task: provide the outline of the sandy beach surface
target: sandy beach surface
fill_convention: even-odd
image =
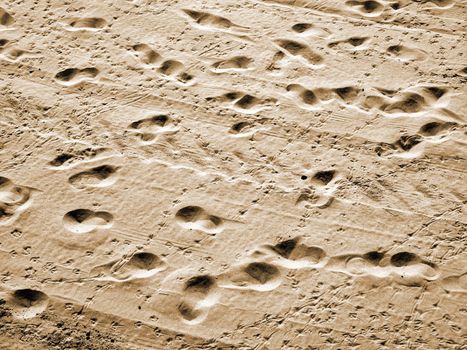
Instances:
[[[466,204],[467,182],[466,93],[467,71],[467,3],[459,0],[0,0],[0,350],[203,349],[280,350],[349,349],[466,349],[467,329]]]

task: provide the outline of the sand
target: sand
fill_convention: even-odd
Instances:
[[[295,0],[72,0],[0,0],[0,349],[256,349],[465,349],[467,332],[466,207],[467,171],[466,104],[466,3],[453,0],[328,0],[317,1]]]

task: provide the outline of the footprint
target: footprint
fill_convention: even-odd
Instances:
[[[66,152],[62,153],[58,155],[52,160],[47,163],[54,169],[64,169],[72,167],[82,162],[84,163],[94,161],[105,159],[117,155],[112,149],[103,147],[99,148],[86,148],[78,151]]]
[[[397,1],[389,4],[390,7],[395,11],[397,11],[404,7],[408,6],[409,3],[407,2],[401,2]]]
[[[391,265],[396,266],[394,267],[399,267],[412,265],[417,263],[421,261],[420,260],[419,258],[416,254],[408,252],[401,252],[391,256],[390,261]]]
[[[449,276],[443,279],[440,283],[443,289],[449,292],[453,292],[466,293],[467,291],[467,273],[464,273],[464,274],[452,276]]]
[[[371,275],[379,277],[385,277],[389,276],[389,271],[386,271],[379,266],[385,255],[385,254],[378,251],[372,251],[362,255],[348,256],[350,257],[346,260],[345,267],[347,271],[354,275]]]
[[[49,162],[49,166],[50,165],[54,167],[60,167],[62,166],[70,160],[74,158],[74,157],[72,154],[68,153],[62,153]]]
[[[78,84],[85,81],[94,81],[97,76],[98,76],[99,72],[98,68],[92,67],[82,69],[74,68],[69,68],[59,72],[55,76],[56,81],[64,85],[70,86]]]
[[[362,37],[354,36],[356,37],[351,37],[347,39],[338,41],[335,41],[328,44],[328,47],[333,48],[341,48],[354,51],[359,50],[366,49],[368,46],[369,41],[369,37]]]
[[[244,93],[240,92],[232,91],[234,92],[229,92],[219,96],[213,97],[207,97],[206,100],[209,101],[216,101],[225,103],[226,102],[233,102],[237,100],[238,100],[245,95]]]
[[[394,145],[398,148],[404,151],[408,151],[418,144],[422,141],[420,137],[417,135],[403,135],[396,141]]]
[[[322,56],[314,52],[306,45],[299,42],[287,39],[279,39],[274,41],[279,47],[285,51],[285,53],[293,57],[300,58],[304,59],[309,65],[315,66],[321,64],[324,60]]]
[[[341,272],[353,276],[371,275],[383,278],[390,276],[390,271],[382,266],[385,257],[384,253],[377,251],[371,251],[364,254],[347,254],[331,257],[325,267],[325,269],[336,272]]]
[[[398,90],[393,90],[382,88],[378,88],[377,86],[376,90],[383,95],[389,97],[394,97],[398,92]]]
[[[132,255],[128,258],[118,260],[96,267],[91,270],[91,275],[96,276],[92,279],[103,281],[120,282],[127,282],[140,279],[145,279],[150,278],[167,268],[167,266],[165,262],[155,254],[147,252],[140,252]]]
[[[257,125],[253,123],[247,122],[241,121],[243,122],[238,122],[232,125],[228,132],[229,132],[230,136],[236,138],[242,138],[253,139],[258,132],[265,131],[269,130],[269,128],[264,126],[263,127],[259,126],[266,120],[259,120]]]
[[[206,317],[210,308],[217,303],[219,296],[215,291],[216,287],[216,278],[209,275],[200,275],[189,278],[185,283],[182,292],[182,301],[178,304],[177,309],[182,319],[185,323],[193,325],[201,323]]]
[[[294,32],[301,34],[306,32],[310,30],[310,29],[314,27],[313,24],[309,23],[296,23],[298,24],[294,24],[291,28]]]
[[[158,135],[167,134],[172,134],[177,133],[179,129],[176,126],[174,121],[168,116],[164,114],[157,114],[152,116],[141,119],[131,123],[128,128],[135,134],[138,135],[142,142],[150,142],[155,140]]]
[[[230,92],[219,96],[206,98],[207,101],[216,101],[227,104],[230,108],[241,113],[248,114],[253,114],[272,107],[277,104],[277,98],[260,98],[246,93],[240,92]]]
[[[177,310],[180,315],[182,319],[185,323],[193,325],[198,324],[204,321],[208,314],[205,309],[197,307],[188,303],[184,301],[183,301],[177,306]]]
[[[403,158],[413,158],[421,155],[422,154],[427,143],[441,143],[448,139],[447,137],[452,134],[452,131],[455,130],[458,124],[454,122],[447,122],[433,121],[422,125],[416,135],[402,135],[398,140],[393,143],[381,143],[374,149],[379,156],[389,156],[387,157],[395,156]]]
[[[417,283],[417,280],[422,279],[430,281],[436,280],[439,276],[436,265],[432,263],[423,260],[417,255],[413,253],[404,251],[392,255],[390,259],[390,264],[393,268],[391,270],[392,275],[396,278],[396,281],[403,284],[408,284]]]
[[[246,27],[241,26],[234,23],[228,19],[223,17],[205,12],[186,9],[181,9],[190,19],[194,24],[200,28],[205,30],[236,31],[245,31]]]
[[[389,256],[384,253],[377,251],[372,251],[364,254],[349,254],[331,257],[325,268],[332,271],[344,273],[354,277],[371,276],[385,279],[390,278],[397,283],[407,285],[418,285],[423,282],[436,280],[439,276],[436,265],[432,263],[425,261],[415,254],[408,252],[402,252]]]
[[[193,294],[207,295],[210,290],[214,287],[215,283],[215,278],[209,275],[202,275],[198,276],[192,277],[185,283],[184,291],[188,293]]]
[[[319,103],[321,102],[313,91],[306,88],[299,84],[289,84],[286,88],[286,90],[292,98],[299,100],[295,101],[300,108],[314,110]]]
[[[346,0],[345,5],[349,6],[353,11],[367,17],[374,17],[378,16],[382,13],[384,9],[384,5],[376,1],[372,0],[367,0],[365,1],[347,1]]]
[[[198,206],[188,206],[180,209],[176,212],[175,217],[177,224],[183,228],[191,230],[197,230],[213,235],[220,233],[224,230],[224,220],[218,216],[212,215],[208,213],[202,208]]]
[[[334,194],[338,187],[340,178],[335,170],[324,170],[315,172],[310,181],[310,186],[302,190],[296,202],[296,205],[304,205],[308,209],[315,208],[324,209],[330,206],[334,200]],[[308,175],[302,176],[302,180],[308,180]]]
[[[394,58],[404,62],[413,61],[421,61],[427,59],[427,54],[425,51],[400,45],[392,45],[387,48],[387,52],[388,52],[390,56]]]
[[[328,103],[332,102],[336,97],[335,92],[332,90],[334,89],[322,88],[317,88],[313,90],[315,94],[321,101],[321,102]]]
[[[435,86],[427,86],[422,88],[422,92],[429,96],[426,96],[430,99],[434,101],[437,101],[448,93],[448,89]]]
[[[44,293],[40,291],[31,289],[20,289],[14,291],[8,299],[7,303],[11,305],[10,308],[13,316],[19,319],[29,319],[34,317],[44,312],[48,305],[48,296]]]
[[[350,105],[354,104],[356,100],[360,97],[361,89],[353,86],[345,86],[347,87],[343,87],[334,89],[334,91],[341,101],[348,105]]]
[[[232,289],[238,289],[260,291],[270,291],[278,287],[282,282],[280,270],[275,265],[263,262],[251,262],[236,266],[229,271],[219,276],[219,286],[223,288]]]
[[[447,96],[448,89],[433,86],[427,87],[425,86],[406,89],[401,91],[385,90],[387,89],[376,88],[376,94],[371,94],[365,97],[359,107],[364,110],[378,109],[387,117],[399,117],[408,114],[416,115],[418,113],[424,112],[437,106],[442,106],[447,102],[442,100],[443,96]]]
[[[15,221],[19,215],[29,207],[32,201],[32,193],[33,189],[25,186],[16,185],[13,181],[5,177],[0,176],[0,225],[8,225]]]
[[[322,193],[319,189],[307,188],[302,190],[295,204],[303,206],[307,209],[317,208],[320,209],[324,209],[328,207],[332,204],[334,200],[334,196],[330,194]]]
[[[334,178],[335,180],[336,171],[334,170],[326,170],[322,171],[319,171],[314,174],[311,180],[312,183],[317,186],[325,186],[329,184]]]
[[[385,143],[380,143],[375,149],[376,153],[380,156],[396,156],[404,158],[413,158],[421,155],[423,151],[423,147],[416,149],[413,148],[422,143],[423,139],[420,135],[402,135],[398,140],[391,144]]]
[[[385,107],[389,105],[390,101],[387,97],[383,96],[374,95],[365,96],[365,97],[363,101],[359,107],[365,111],[369,111],[373,109],[377,109],[381,111],[383,111]]]
[[[296,238],[283,241],[273,246],[271,245],[264,245],[259,249],[266,249],[271,254],[273,254],[274,258],[271,262],[275,265],[278,265],[290,269],[297,269],[310,267],[317,268],[324,266],[327,260],[327,256],[325,252],[322,248],[314,246],[309,246],[301,242],[301,237],[296,237]]]
[[[239,71],[252,70],[251,65],[254,60],[246,56],[235,56],[228,59],[222,60],[216,62],[211,65],[211,70],[216,73],[219,73],[233,71]]]
[[[277,104],[277,99],[273,98],[259,98],[249,94],[244,94],[241,98],[235,101],[231,107],[233,109],[239,112],[246,114],[253,114],[272,107]]]
[[[428,137],[443,136],[448,135],[451,130],[455,128],[458,124],[454,122],[446,122],[432,121],[421,126],[421,127],[418,132],[418,134],[424,137]]]
[[[236,137],[238,136],[245,135],[247,132],[249,135],[248,131],[251,130],[252,126],[252,124],[248,122],[237,122],[229,129],[229,133],[234,135],[232,136]]]
[[[427,105],[427,103],[424,97],[416,93],[406,92],[408,93],[403,93],[401,97],[395,102],[389,104],[382,109],[384,112],[391,113],[417,113],[423,111]]]
[[[14,19],[4,8],[0,7],[0,25],[3,26],[11,26],[15,21]]]
[[[326,29],[319,28],[314,25],[310,23],[295,23],[291,28],[292,31],[297,34],[305,36],[314,36],[325,37],[330,35],[330,32]]]
[[[193,83],[194,76],[186,72],[184,64],[182,62],[175,60],[171,59],[163,62],[156,71],[166,78],[176,81],[183,84],[188,84]]]
[[[19,206],[25,203],[30,200],[31,194],[31,189],[25,186],[20,186],[15,184],[9,179],[5,177],[0,176],[0,202],[10,206],[14,205],[15,206]]]
[[[335,101],[345,106],[352,106],[356,105],[356,101],[360,98],[361,89],[352,86],[348,86],[339,88],[331,89],[324,88],[308,89],[299,84],[289,84],[286,88],[288,96],[296,101],[293,101],[301,108],[308,110],[317,110],[321,109],[323,104],[327,104]]]
[[[79,189],[83,189],[89,187],[106,187],[111,185],[115,183],[118,178],[114,175],[118,169],[118,167],[107,165],[102,165],[83,171],[71,176],[68,181],[71,185]]]
[[[270,63],[266,68],[267,71],[274,72],[280,70],[283,65],[285,65],[286,61],[286,59],[285,61],[286,55],[281,51],[277,51],[273,56]]]
[[[136,44],[131,47],[133,51],[135,56],[139,59],[145,64],[148,65],[152,65],[159,64],[162,60],[162,56],[150,47],[149,45],[145,44]]]
[[[63,222],[64,225],[67,230],[73,233],[79,234],[88,233],[97,229],[106,229],[112,226],[113,219],[113,215],[107,212],[103,211],[94,211],[86,209],[77,209],[68,212],[64,215]]]
[[[153,116],[142,119],[139,120],[131,123],[129,127],[133,129],[142,130],[148,130],[156,131],[165,126],[169,123],[170,118],[166,115],[162,114],[158,114]]]
[[[102,29],[107,26],[107,22],[105,19],[97,17],[86,17],[82,18],[72,18],[67,21],[66,29],[72,31],[78,31],[82,30],[93,31],[97,31]]]
[[[254,96],[247,94],[243,96],[235,102],[234,106],[245,110],[250,109],[259,104],[260,104],[261,100],[258,98]]]
[[[23,59],[33,57],[37,57],[36,55],[29,51],[24,50],[12,47],[2,47],[4,48],[0,48],[0,57],[10,62],[17,62]]]
[[[7,225],[11,223],[15,218],[15,214],[16,214],[14,210],[3,203],[0,203],[0,225]]]

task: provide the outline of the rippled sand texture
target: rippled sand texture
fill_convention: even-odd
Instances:
[[[466,88],[467,78],[466,3],[458,0],[200,0],[72,0],[0,0],[0,349],[14,349],[220,349],[289,350],[308,349],[464,349],[467,335],[466,200],[467,187]]]

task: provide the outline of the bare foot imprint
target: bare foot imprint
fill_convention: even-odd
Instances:
[[[110,262],[96,267],[91,270],[91,274],[94,276],[93,279],[104,281],[117,282],[129,282],[135,280],[150,278],[167,268],[167,264],[158,256],[149,252],[139,252],[128,257]]]
[[[97,211],[97,212],[87,209],[77,209],[67,212],[63,219],[63,223],[66,229],[71,232],[77,234],[82,234],[91,232],[97,229],[106,229],[112,227],[113,217],[110,213],[103,211]]]
[[[224,220],[217,216],[208,213],[202,208],[198,206],[187,206],[178,210],[175,215],[176,222],[183,228],[191,230],[197,230],[213,235],[220,233],[224,230]]]

